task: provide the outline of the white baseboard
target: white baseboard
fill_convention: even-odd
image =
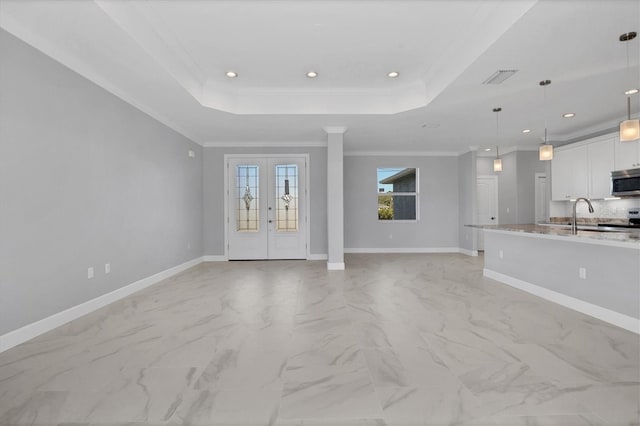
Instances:
[[[344,270],[345,268],[345,263],[343,262],[327,262],[327,269],[330,270]]]
[[[485,268],[482,274],[487,277],[553,302],[574,310],[596,318],[640,335],[640,320],[618,312],[560,293],[507,275]]]
[[[228,259],[223,255],[205,255],[207,256],[203,256],[203,261],[206,262],[218,262],[227,261]]]
[[[345,248],[344,251],[346,253],[460,253],[461,248],[455,247],[436,247],[432,248],[430,247],[428,248]]]
[[[470,250],[462,248],[459,248],[459,253],[464,254],[468,256],[477,257],[478,255],[478,251],[476,250]]]
[[[0,352],[7,350],[51,330],[132,294],[179,273],[202,262],[203,258],[199,257],[140,280],[75,306],[12,331],[0,336]]]
[[[307,260],[326,260],[328,259],[328,255],[326,253],[324,254],[309,254]]]

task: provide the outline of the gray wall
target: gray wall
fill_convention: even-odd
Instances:
[[[202,149],[197,145],[0,29],[0,200],[0,335],[202,255]],[[88,281],[86,269],[92,265],[95,269],[95,277]],[[109,261],[112,272],[105,276],[104,265]],[[187,157],[188,149],[195,151],[196,159]]]
[[[476,250],[477,231],[473,228],[466,227],[465,225],[472,224],[474,219],[474,213],[476,206],[476,153],[472,151],[458,157],[458,164],[459,178],[458,187],[459,197],[458,201],[459,219],[459,239],[458,243],[459,247],[471,251]]]
[[[511,233],[502,233],[487,231],[485,235],[485,268],[542,287],[636,318],[640,318],[640,306],[637,302],[640,298],[640,269],[638,265],[638,249],[607,246],[595,244],[547,239],[515,232]],[[578,270],[582,267],[586,268],[586,279],[579,279]],[[503,259],[499,258],[499,250],[503,250]]]
[[[523,224],[535,222],[535,173],[546,173],[548,181],[550,183],[550,161],[540,161],[538,152],[524,151],[519,151],[517,154],[518,179],[517,184],[517,191],[519,195],[518,199],[517,214],[517,223]],[[548,188],[551,188],[549,183]]]
[[[518,151],[502,155],[503,171],[498,173],[493,171],[493,157],[477,157],[477,175],[498,175],[498,184],[499,224],[518,224],[533,223],[535,219],[535,173],[547,173],[547,177],[550,177],[548,161],[540,161],[536,151]]]
[[[327,151],[326,147],[255,148],[209,147],[204,149],[204,161],[203,165],[204,183],[204,254],[214,256],[224,256],[224,172],[224,154],[230,154],[289,154],[309,153],[310,191],[310,254],[327,255]]]
[[[415,157],[345,156],[344,165],[345,243],[346,249],[427,248],[458,247],[458,157]],[[419,169],[420,207],[420,221],[407,223],[379,222],[377,215],[377,167],[414,167]]]
[[[517,152],[513,152],[502,157],[502,171],[498,173],[498,192],[499,224],[513,224],[517,223],[517,214],[519,197],[533,196],[533,194],[518,194],[517,190],[518,186],[517,182],[518,176]]]

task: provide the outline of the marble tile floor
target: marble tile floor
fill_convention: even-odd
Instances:
[[[327,271],[323,261],[265,261],[204,263],[10,350],[0,353],[0,425],[85,425],[366,426],[466,425],[501,426],[540,425],[549,426],[640,425],[640,351],[639,336],[482,277],[483,259],[454,254],[352,254],[346,256],[347,271]]]

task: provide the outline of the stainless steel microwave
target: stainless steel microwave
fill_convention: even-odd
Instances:
[[[640,168],[625,170],[611,172],[612,185],[611,186],[611,192],[613,196],[640,196]]]

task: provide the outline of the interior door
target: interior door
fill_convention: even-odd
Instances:
[[[547,183],[546,174],[536,173],[535,176],[535,223],[546,222],[549,220],[548,184]]]
[[[307,250],[306,231],[307,222],[306,201],[306,159],[302,157],[282,157],[278,158],[260,157],[241,157],[228,159],[228,259],[233,260],[266,259],[305,259]]]
[[[479,176],[477,179],[477,208],[475,218],[475,223],[481,225],[491,225],[498,224],[498,201],[497,178],[496,176]],[[484,250],[484,232],[479,230],[477,241],[477,250]]]

